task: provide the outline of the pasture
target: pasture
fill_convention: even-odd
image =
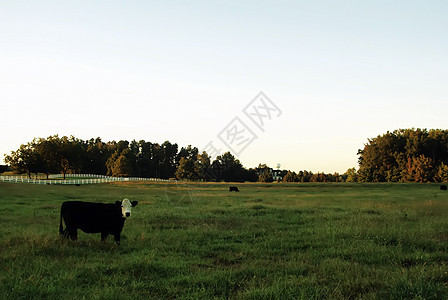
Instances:
[[[400,299],[405,298],[448,299],[448,193],[435,184],[233,184],[239,187],[240,193],[228,193],[229,183],[117,182],[97,185],[67,186],[0,183],[0,294],[5,299],[312,299]],[[68,200],[114,202],[124,198],[140,201],[123,227],[121,246],[116,246],[111,235],[105,243],[100,242],[100,235],[78,232],[78,242],[62,240],[58,233],[60,204]]]

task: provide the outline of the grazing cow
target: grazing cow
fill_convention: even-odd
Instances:
[[[61,207],[60,222],[60,226],[59,231],[60,235],[68,239],[69,237],[73,240],[77,240],[77,229],[81,229],[84,233],[101,233],[101,240],[104,242],[109,234],[113,235],[118,246],[120,243],[120,235],[125,221],[131,214],[131,208],[137,205],[139,201],[129,201],[129,199],[125,199],[114,204],[97,203],[77,201],[68,201],[63,203]],[[62,220],[64,220],[66,226],[65,231],[63,228]]]
[[[229,192],[236,191],[234,192],[239,192],[239,191],[238,187],[234,186],[230,186],[229,188]]]
[[[446,191],[447,190],[447,186],[445,185],[441,185],[440,188],[440,190],[445,190]]]

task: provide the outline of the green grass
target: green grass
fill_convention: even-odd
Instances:
[[[448,299],[448,194],[432,184],[239,184],[240,193],[228,193],[228,184],[210,183],[184,183],[122,182],[98,185],[58,186],[0,183],[0,294],[6,299],[211,299],[215,298],[248,299]],[[121,246],[116,246],[111,236],[106,243],[101,243],[99,234],[78,233],[78,242],[61,240],[58,235],[59,209],[62,201],[73,200],[113,202],[125,198],[140,201],[123,228]]]

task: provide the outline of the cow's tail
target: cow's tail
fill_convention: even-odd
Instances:
[[[63,223],[62,212],[62,208],[61,206],[60,219],[59,233],[62,237],[64,234],[63,225],[62,221]]]

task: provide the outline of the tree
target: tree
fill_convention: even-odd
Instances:
[[[346,178],[346,182],[358,182],[358,176],[357,172],[355,168],[351,168],[347,170],[345,174],[347,176]]]
[[[245,182],[244,169],[240,161],[233,156],[230,152],[227,152],[222,155],[217,157],[212,164],[212,169],[214,168],[215,173],[218,177],[217,180],[223,180],[227,182],[233,181],[236,182]]]
[[[365,145],[364,149],[358,151],[359,159],[359,166],[358,175],[360,181],[373,182],[383,182],[388,181],[388,172],[392,169],[397,169],[399,166],[396,157],[398,153],[402,153],[404,151],[405,143],[406,142],[401,135],[396,132],[391,133],[387,132],[385,135],[377,137],[373,139],[368,139],[369,143]]]
[[[187,180],[191,181],[199,179],[199,175],[198,171],[196,167],[197,167],[193,158],[189,158],[181,157],[178,168],[177,169],[175,174],[177,179],[182,180]]]
[[[142,140],[138,142],[138,146],[139,150],[136,156],[136,172],[139,177],[156,177],[155,173],[158,165],[158,162],[155,161],[155,157],[154,153],[156,145],[146,141]]]
[[[288,171],[284,177],[283,175],[283,182],[298,182],[299,180],[299,179],[296,173],[294,172]]]
[[[21,173],[26,173],[30,179],[33,172],[37,174],[40,170],[41,164],[41,158],[36,150],[36,139],[35,141],[26,144],[22,144],[17,151],[12,151],[10,155],[5,156],[5,162],[11,167],[14,172]]]
[[[79,140],[72,136],[69,138],[65,136],[55,142],[59,143],[57,153],[57,157],[59,161],[59,169],[62,174],[64,179],[66,178],[66,174],[73,173],[78,173],[82,170],[85,159],[85,151],[83,145],[83,141]]]
[[[211,158],[204,150],[202,153],[197,155],[197,159],[195,163],[197,171],[198,171],[199,179],[204,180],[210,180],[215,178],[212,178],[211,165]]]
[[[243,169],[244,179],[244,181],[249,182],[257,182],[259,179],[258,173],[257,173],[256,169],[252,168],[248,168],[250,169]]]
[[[174,177],[175,172],[177,168],[176,167],[176,160],[178,149],[178,145],[176,144],[172,144],[168,141],[166,141],[161,145],[160,149],[161,159],[159,162],[160,170],[160,175],[159,173],[160,178],[162,178],[166,179]]]
[[[119,149],[111,156],[107,162],[108,175],[118,177],[127,177],[132,176],[133,168],[133,163],[134,159],[131,151],[127,147],[120,152]]]
[[[259,177],[259,182],[263,182],[268,183],[273,182],[273,179],[272,174],[269,168],[265,168],[264,170]]]
[[[176,157],[176,163],[179,164],[181,158],[183,157],[187,159],[191,159],[194,161],[196,161],[198,157],[199,153],[198,148],[194,147],[193,147],[190,145],[189,144],[186,148],[182,147]]]
[[[432,167],[432,163],[431,159],[424,156],[423,154],[418,157],[409,157],[406,169],[403,172],[402,176],[404,181],[419,182],[427,182],[433,179]]]
[[[115,147],[111,142],[105,143],[99,137],[94,139],[84,142],[84,152],[85,150],[84,158],[83,169],[85,173],[92,174],[107,174],[107,169],[106,162],[115,151]]]
[[[310,182],[327,182],[327,176],[323,173],[318,172],[317,174],[313,174],[310,179]]]
[[[448,182],[448,166],[443,163],[441,163],[434,178],[436,182],[444,182],[444,183]]]
[[[338,172],[334,172],[336,173],[330,174],[331,180],[329,181],[334,182],[343,182],[345,181],[345,177],[344,175],[340,175]]]
[[[310,171],[305,170],[302,172],[301,170],[299,173],[300,182],[304,183],[306,182],[310,182],[310,180],[313,175],[314,174]],[[300,176],[300,172],[301,174],[303,176]]]
[[[8,170],[8,166],[6,165],[0,165],[0,174],[1,174],[7,171]]]
[[[140,167],[144,170],[147,177],[159,178],[162,173],[161,171],[162,167],[163,155],[161,146],[157,143],[144,143],[144,147],[143,145],[142,150],[141,156],[142,154],[141,163],[144,164]]]
[[[58,135],[54,135],[49,137],[45,139],[43,138],[39,138],[35,146],[41,160],[40,168],[40,172],[46,174],[48,180],[50,174],[60,173],[60,165],[59,148],[60,144],[59,143],[59,139]]]
[[[177,155],[176,160],[177,169],[175,173],[176,178],[182,180],[197,180],[206,174],[204,174],[206,168],[207,160],[208,158],[208,164],[210,160],[208,156],[204,151],[200,157],[198,148],[189,146],[185,148],[183,146]],[[202,159],[199,163],[198,159]]]
[[[359,160],[358,180],[366,182],[397,182],[401,181],[424,182],[435,180],[435,176],[439,169],[442,163],[448,164],[448,130],[437,130],[413,129],[399,129],[368,140],[363,149],[358,150]]]

